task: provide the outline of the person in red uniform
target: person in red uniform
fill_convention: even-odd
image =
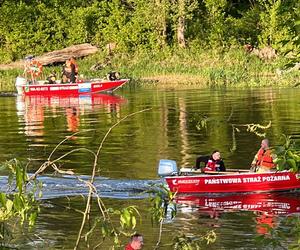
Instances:
[[[265,172],[270,172],[275,166],[274,162],[273,161],[276,157],[276,155],[271,153],[273,152],[271,150],[269,147],[269,140],[267,139],[263,139],[261,143],[261,146],[254,158],[251,164],[251,171],[260,173]]]
[[[132,234],[130,242],[125,246],[125,250],[139,250],[143,248],[143,236],[140,234],[137,233],[133,235]]]
[[[205,163],[203,164],[205,165],[203,170],[204,172],[209,171],[226,171],[225,165],[222,159],[221,160],[221,155],[218,149],[212,152],[213,153],[209,156],[201,156],[196,159],[196,164],[195,168],[197,169],[201,169],[200,168],[201,163]]]

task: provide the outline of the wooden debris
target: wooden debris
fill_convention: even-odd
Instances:
[[[51,52],[46,53],[43,55],[35,57],[42,65],[49,65],[55,63],[60,63],[65,62],[68,58],[72,57],[79,58],[89,55],[94,54],[98,52],[98,48],[87,43],[85,44],[74,45],[60,50],[56,50]],[[24,64],[24,60],[20,60],[7,64],[0,64],[0,70],[21,69],[23,68]]]
[[[261,49],[254,48],[251,44],[245,44],[244,46],[244,50],[249,53],[253,54],[257,56],[261,59],[266,60],[271,60],[276,58],[277,56],[276,50],[271,47],[268,46]]]

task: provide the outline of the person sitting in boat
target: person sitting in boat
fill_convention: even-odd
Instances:
[[[49,84],[56,84],[56,74],[54,71],[52,72],[51,73],[47,78]]]
[[[35,82],[37,77],[39,77],[42,72],[43,68],[42,64],[38,61],[37,61],[33,55],[29,55],[25,57],[24,70],[24,74],[25,78],[28,78],[28,73],[30,77],[28,80],[29,80],[29,83],[33,83]]]
[[[78,65],[75,59],[76,58],[72,56],[69,60],[70,60],[71,64],[72,65],[74,65],[71,67],[74,67],[74,70],[75,80],[79,79],[78,78],[78,74],[79,70]]]
[[[64,83],[68,82],[75,83],[76,81],[76,66],[74,62],[72,62],[71,58],[67,60],[66,61],[63,67],[62,78],[62,82]]]
[[[210,156],[201,156],[196,159],[196,164],[195,168],[198,169],[200,169],[201,162],[202,163],[204,163],[204,168],[201,168],[204,172],[211,171],[226,171],[225,165],[222,159],[221,160],[221,155],[219,150],[214,150]]]
[[[256,154],[251,164],[251,171],[260,173],[265,172],[269,172],[273,170],[275,166],[274,162],[272,161],[276,158],[276,154],[272,154],[272,150],[269,147],[269,140],[267,139],[263,139],[261,142],[261,146],[257,153]]]

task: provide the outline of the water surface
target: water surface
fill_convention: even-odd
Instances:
[[[261,138],[254,133],[247,131],[247,124],[257,124],[266,125],[271,122],[271,127],[265,130],[257,130],[257,133],[265,133],[273,145],[279,144],[283,133],[299,138],[300,132],[300,89],[265,89],[216,89],[162,90],[158,89],[118,90],[114,96],[100,94],[91,96],[57,98],[55,97],[0,97],[0,161],[17,158],[25,162],[30,161],[29,169],[32,174],[52,153],[51,159],[55,159],[74,149],[84,148],[96,152],[104,136],[110,127],[127,115],[146,109],[151,109],[129,117],[111,131],[100,152],[96,185],[108,206],[118,208],[128,205],[137,204],[145,218],[137,230],[145,235],[145,249],[151,249],[157,240],[158,228],[152,227],[148,213],[149,204],[142,192],[148,190],[154,184],[163,183],[157,176],[157,164],[160,159],[173,159],[181,166],[193,166],[197,155],[210,153],[215,149],[219,149],[228,168],[247,168],[259,147]],[[257,197],[251,204],[248,198],[238,199],[230,197],[213,200],[209,197],[189,200],[180,203],[177,217],[171,221],[166,221],[164,227],[163,242],[170,242],[174,232],[196,237],[208,230],[214,230],[217,234],[217,242],[207,248],[216,249],[263,249],[257,243],[255,238],[266,233],[260,226],[264,220],[277,231],[283,228],[282,222],[287,215],[296,216],[299,198],[297,194],[286,200],[286,195]],[[33,235],[34,243],[21,236],[16,239],[16,243],[24,244],[28,249],[42,245],[46,249],[60,248],[72,249],[81,221],[81,215],[74,211],[66,208],[70,201],[63,196],[72,197],[72,206],[80,209],[84,209],[84,201],[81,196],[87,193],[87,189],[73,178],[65,176],[52,176],[50,168],[41,179],[45,189],[42,209],[35,232],[40,238]],[[83,150],[79,150],[67,156],[58,164],[60,168],[69,169],[86,178],[90,176],[93,164],[93,155]],[[7,172],[1,169],[1,186],[5,184]],[[241,205],[236,207],[224,206],[224,204]],[[53,152],[56,146],[67,138],[64,142]],[[162,250],[171,248],[166,246]]]

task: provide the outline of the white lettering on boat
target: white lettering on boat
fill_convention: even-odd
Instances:
[[[205,184],[229,184],[238,183],[242,183],[242,182],[241,178],[228,178],[224,179],[205,179]]]
[[[281,176],[265,176],[262,178],[263,182],[266,181],[281,181],[290,180],[290,177],[287,175],[283,175]]]
[[[30,87],[30,91],[47,91],[48,89],[48,87]]]
[[[96,88],[101,88],[102,86],[102,84],[94,84],[93,87]]]
[[[52,91],[61,90],[67,90],[78,89],[78,86],[74,85],[76,86],[60,86],[50,87],[51,92]]]
[[[284,181],[288,181],[290,180],[290,176],[288,175],[271,175],[269,176],[257,176],[238,178],[239,177],[233,178],[208,178],[204,180],[204,184],[229,184],[248,183],[258,183],[265,182]]]
[[[243,178],[243,183],[248,183],[257,182],[261,182],[261,176],[256,176],[258,177],[247,177]]]
[[[199,179],[186,179],[180,180],[176,179],[172,181],[173,185],[182,184],[193,184],[198,185],[200,181]]]

